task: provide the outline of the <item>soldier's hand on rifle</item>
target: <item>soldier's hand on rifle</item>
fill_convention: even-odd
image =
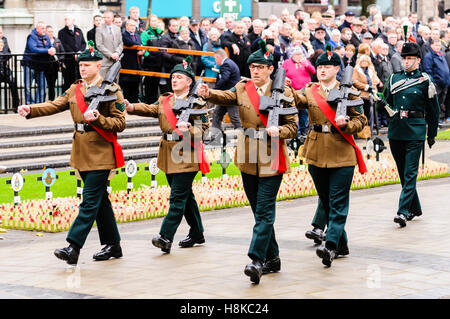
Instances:
[[[209,88],[206,83],[201,83],[199,87],[197,93],[199,96],[207,98],[210,96]]]
[[[281,128],[274,126],[272,126],[267,129],[267,134],[272,137],[279,137],[280,129]]]
[[[138,52],[137,50],[137,55],[144,55],[145,51],[143,50],[139,50]]]
[[[26,117],[30,112],[31,111],[29,106],[27,105],[22,105],[18,107],[18,114],[23,117]]]
[[[188,131],[191,125],[189,122],[179,122],[181,123],[177,123],[177,125],[178,129],[182,132],[184,132]]]
[[[134,110],[134,105],[131,103],[126,99],[124,99],[125,109],[126,107],[127,112],[133,112]]]
[[[336,125],[339,127],[343,127],[347,125],[347,119],[345,117],[341,116],[337,118],[336,119]]]
[[[90,110],[92,111],[87,111],[84,113],[84,117],[86,121],[94,121],[98,119],[99,115],[99,114],[98,110]]]
[[[112,59],[116,61],[119,59],[119,55],[117,53],[113,53],[111,56]]]
[[[429,137],[427,139],[427,143],[428,143],[430,150],[432,147],[435,143],[435,138],[433,137]]]

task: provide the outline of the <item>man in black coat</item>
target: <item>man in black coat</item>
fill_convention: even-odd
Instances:
[[[141,76],[137,75],[125,74],[121,74],[119,80],[119,84],[122,89],[123,93],[125,99],[132,103],[139,103],[139,87]],[[121,60],[122,69],[141,70],[141,58],[144,53],[143,49],[139,51],[128,49],[123,49],[123,56]],[[126,20],[126,31],[124,31],[122,35],[123,45],[126,46],[141,45],[141,39],[139,35],[136,31],[137,26],[135,20]]]
[[[203,46],[208,40],[206,33],[202,30],[200,29],[198,20],[194,18],[190,18],[190,27],[189,25],[190,32],[190,37],[195,46],[195,50],[201,51],[203,50]],[[194,60],[197,66],[196,72],[195,70],[196,75],[200,75],[203,68],[201,61],[200,56],[194,56]]]
[[[353,32],[352,37],[350,41],[350,43],[354,45],[357,51],[359,46],[362,42],[363,35],[362,32],[363,22],[358,19],[354,21],[354,22],[352,25],[352,30]]]
[[[248,38],[244,34],[246,27],[243,22],[240,21],[235,23],[234,30],[232,34],[223,37],[222,44],[224,48],[228,48],[230,56],[230,59],[234,61],[238,65],[240,72],[241,76],[245,77],[250,78],[250,71],[247,64],[247,60],[251,53],[251,44]]]
[[[66,15],[64,19],[65,23],[65,27],[58,32],[58,36],[63,46],[65,52],[72,52],[79,53],[85,50],[86,46],[86,42],[84,39],[83,33],[81,29],[74,25],[75,19],[72,15]],[[66,91],[75,81],[78,77],[78,66],[76,60],[77,53],[73,56],[65,55],[65,59],[64,63],[66,67],[63,71],[63,75],[64,81],[62,91]]]
[[[225,50],[219,48],[215,53],[214,57],[217,65],[220,66],[216,83],[213,89],[222,90],[228,90],[234,87],[241,79],[238,65],[234,61],[227,57]],[[235,129],[241,128],[241,124],[240,119],[238,106],[224,106],[216,105],[212,118],[211,129],[214,140],[219,135],[222,130],[221,125],[224,115],[228,112],[231,121]]]
[[[161,47],[169,48],[172,47],[172,42],[176,40],[178,36],[179,28],[179,24],[177,19],[170,19],[168,25],[168,29],[166,33],[162,35],[159,42]],[[175,65],[172,61],[172,54],[168,53],[162,53],[162,71],[160,72],[166,73],[170,73]],[[169,92],[171,87],[170,81],[165,80],[167,79],[162,78],[160,82],[161,93]]]
[[[87,32],[87,39],[88,41],[92,41],[94,42],[94,46],[96,49],[95,40],[95,36],[96,28],[98,28],[101,24],[103,19],[101,15],[95,15],[93,19],[93,23],[94,25],[92,29]]]

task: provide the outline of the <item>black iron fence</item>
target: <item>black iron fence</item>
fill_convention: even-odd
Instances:
[[[29,54],[0,54],[0,114],[17,112],[17,106],[24,104],[31,104],[43,102],[47,100],[51,100],[60,95],[80,76],[75,58],[76,53],[61,53],[54,56],[31,53]]]

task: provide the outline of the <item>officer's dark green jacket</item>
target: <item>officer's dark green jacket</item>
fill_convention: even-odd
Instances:
[[[384,95],[386,101],[394,111],[399,111],[392,118],[389,124],[388,135],[388,139],[403,140],[425,140],[426,134],[429,137],[436,137],[440,110],[436,93],[429,98],[429,86],[432,79],[424,73],[418,70],[410,72],[403,71],[395,73],[390,76],[386,82],[385,86]],[[421,83],[417,84],[393,94],[391,92],[391,86],[402,79],[421,78],[427,79]],[[425,118],[400,118],[401,111],[419,111],[425,113]],[[426,132],[426,124],[428,124],[428,132]]]

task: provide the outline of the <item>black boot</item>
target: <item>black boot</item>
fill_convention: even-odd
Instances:
[[[201,244],[205,243],[205,239],[203,235],[197,236],[199,237],[194,237],[190,235],[187,236],[187,237],[179,242],[179,246],[183,248],[187,248],[192,247],[196,244]]]
[[[319,228],[313,228],[313,230],[308,230],[305,234],[305,236],[309,239],[315,240],[314,241],[315,243],[320,245],[325,239],[325,236],[323,230]]]
[[[336,250],[328,246],[328,247],[325,245],[321,245],[321,246],[317,248],[316,253],[318,257],[322,259],[322,263],[328,267],[330,267],[332,262],[337,255]]]
[[[171,247],[173,242],[161,235],[158,235],[152,239],[152,244],[156,247],[161,248],[162,251],[166,253],[170,253]]]
[[[401,228],[405,227],[407,224],[407,219],[405,215],[401,214],[397,214],[394,218],[394,222],[399,224]]]
[[[262,274],[267,274],[271,272],[279,272],[281,268],[281,261],[279,257],[278,256],[268,260],[266,260],[263,265]]]
[[[80,248],[73,244],[68,245],[70,246],[60,249],[56,249],[54,253],[56,257],[67,262],[67,264],[75,265],[77,264],[80,252]]]
[[[122,253],[121,247],[119,243],[112,245],[107,245],[99,252],[93,255],[93,259],[98,261],[102,261],[107,260],[113,257],[114,258],[119,258],[123,256]]]
[[[246,265],[245,269],[244,271],[245,275],[249,276],[251,281],[256,284],[259,284],[261,276],[262,276],[262,270],[263,266],[261,261],[257,260],[253,260],[250,264]]]

